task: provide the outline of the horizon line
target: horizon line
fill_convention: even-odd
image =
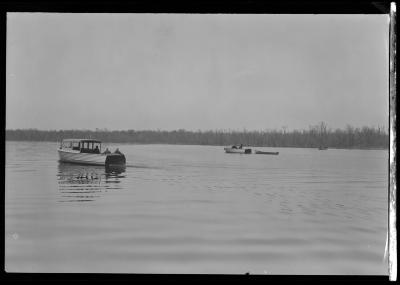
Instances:
[[[169,132],[179,131],[192,132],[213,132],[217,131],[222,132],[254,132],[277,131],[286,131],[284,132],[299,131],[309,130],[312,128],[319,127],[320,123],[316,124],[307,126],[309,127],[297,128],[291,128],[287,126],[283,126],[279,128],[252,129],[243,128],[241,129],[221,128],[209,129],[187,129],[183,128],[169,129],[159,129],[161,128],[153,129],[119,129],[97,128],[91,129],[87,128],[75,129],[71,128],[67,129],[50,129],[28,128],[6,128],[5,131],[13,131],[20,130],[24,131],[28,130],[43,131],[84,131],[101,132],[124,131],[134,131],[138,132],[142,131]],[[389,130],[389,126],[381,125],[370,126],[372,125],[355,126],[348,124],[344,127],[329,127],[325,124],[327,130],[346,130],[347,128],[358,129],[368,128],[375,129],[380,129]]]

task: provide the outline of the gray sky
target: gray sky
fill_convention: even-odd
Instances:
[[[289,129],[302,129],[324,120],[331,127],[388,125],[388,27],[389,19],[387,15],[220,15],[158,14],[99,14],[7,13],[7,67],[6,128],[71,129],[164,129],[169,130],[183,128],[188,130],[207,129],[264,130],[285,127]]]

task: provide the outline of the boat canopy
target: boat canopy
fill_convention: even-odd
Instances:
[[[77,150],[84,153],[100,153],[101,151],[101,141],[92,139],[63,139],[61,143],[60,148],[64,148],[68,149]]]

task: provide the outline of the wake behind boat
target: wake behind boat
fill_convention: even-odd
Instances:
[[[72,163],[92,165],[97,165],[109,167],[120,166],[125,166],[126,162],[125,156],[117,149],[113,154],[107,149],[103,152],[101,152],[101,141],[89,139],[64,139],[61,143],[58,151],[59,157],[59,161]]]

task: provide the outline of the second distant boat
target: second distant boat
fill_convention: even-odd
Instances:
[[[226,153],[232,153],[247,154],[251,154],[252,152],[253,151],[249,148],[243,148],[242,145],[238,146],[234,146],[236,145],[229,147],[225,147],[224,149]]]
[[[278,152],[270,152],[255,150],[255,154],[260,154],[273,155],[277,155],[280,153]]]

